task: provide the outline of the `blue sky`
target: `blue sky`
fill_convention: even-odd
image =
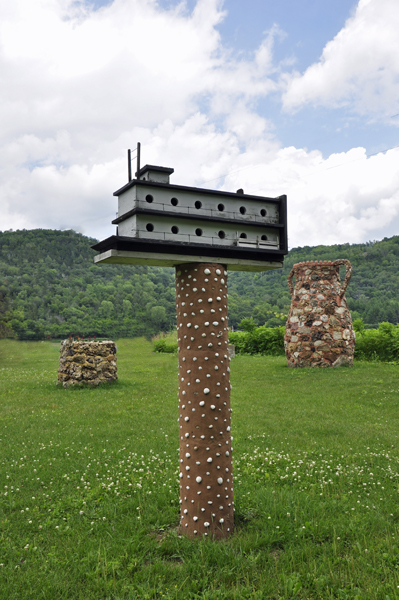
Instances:
[[[250,60],[263,38],[265,33],[276,26],[281,30],[281,36],[277,36],[274,52],[274,62],[291,62],[295,69],[302,72],[311,64],[318,61],[327,42],[332,39],[344,26],[346,21],[355,11],[358,2],[349,0],[284,0],[276,1],[249,0],[244,3],[240,0],[226,0],[222,6],[226,14],[222,22],[217,27],[224,45],[239,59],[244,57]],[[385,125],[372,123],[348,110],[331,111],[320,107],[304,108],[293,115],[282,111],[278,96],[257,103],[257,111],[265,117],[272,120],[276,133],[283,144],[322,150],[324,155],[348,150],[355,146],[364,146],[369,154],[387,149],[399,143],[398,131],[394,123]],[[164,9],[168,10],[179,5],[175,0],[161,0],[157,4]],[[196,5],[196,0],[187,0],[185,12],[190,13]],[[98,8],[111,3],[99,0],[93,4]]]
[[[232,190],[242,187],[248,192],[269,196],[288,194],[290,246],[366,241],[396,234],[399,229],[399,133],[399,13],[396,0],[281,0],[277,2],[250,0],[188,0],[183,4],[172,0],[121,0],[88,2],[71,0],[0,1],[1,138],[0,153],[0,228],[72,228],[100,239],[115,232],[110,223],[117,209],[111,193],[126,181],[126,149],[142,141],[143,161],[174,167],[173,182]]]
[[[227,16],[218,28],[225,44],[239,56],[250,56],[261,42],[264,33],[276,25],[282,30],[283,34],[276,44],[274,50],[274,58],[276,62],[292,60],[296,70],[303,72],[311,64],[318,61],[327,42],[332,39],[344,26],[346,21],[354,12],[358,3],[350,0],[302,0],[258,1],[250,0],[244,3],[240,0],[228,0],[224,4]],[[283,145],[291,145],[321,150],[326,156],[334,152],[342,152],[359,145],[365,147],[369,154],[387,149],[399,143],[397,126],[368,123],[366,118],[357,116],[350,110],[331,111],[321,107],[303,108],[295,114],[282,113],[279,97],[259,103],[258,110],[264,116],[273,120],[278,136]],[[166,7],[174,3],[166,1],[159,4]],[[192,6],[196,3],[192,1],[187,6]]]

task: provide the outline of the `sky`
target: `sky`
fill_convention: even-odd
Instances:
[[[175,168],[171,183],[232,191],[242,187],[246,193],[270,197],[288,194],[289,247],[372,241],[399,234],[399,9],[397,0],[185,0],[81,0],[0,0],[0,229],[71,229],[101,240],[115,233],[116,200],[112,193],[127,182],[127,149],[142,144],[142,162]]]

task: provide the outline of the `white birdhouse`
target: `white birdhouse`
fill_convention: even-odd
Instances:
[[[288,250],[287,243],[286,195],[272,198],[251,195],[239,190],[235,193],[171,184],[169,179],[174,170],[159,166],[147,165],[136,172],[136,177],[114,193],[118,198],[118,216],[113,222],[117,227],[117,234],[93,246],[101,254],[95,257],[95,262],[172,266],[186,262],[218,262],[226,265],[231,270],[262,271],[282,267],[283,259]]]

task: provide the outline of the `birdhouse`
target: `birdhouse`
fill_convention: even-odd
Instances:
[[[102,241],[92,247],[101,253],[95,257],[95,262],[119,264],[144,264],[156,266],[173,266],[186,262],[211,262],[224,264],[231,270],[263,271],[282,267],[284,257],[287,253],[286,195],[273,198],[245,194],[241,188],[236,193],[171,184],[169,180],[175,169],[158,166],[146,165],[136,171],[136,177],[114,193],[118,200],[118,216],[113,222],[117,227],[117,234]]]
[[[140,168],[140,144],[138,144],[136,179],[131,178],[131,158],[128,150],[128,183],[114,193],[118,200],[118,216],[113,222],[117,227],[117,233],[92,247],[101,253],[95,257],[95,262],[176,267],[176,306],[179,364],[180,511],[181,533],[189,537],[221,539],[231,535],[234,525],[234,496],[232,470],[230,391],[227,270],[263,271],[282,267],[287,248],[286,196],[271,198],[245,194],[241,188],[235,193],[171,184],[172,168],[149,165]]]

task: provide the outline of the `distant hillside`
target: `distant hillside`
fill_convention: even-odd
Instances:
[[[64,337],[69,335],[124,336],[152,335],[162,330],[170,330],[175,322],[174,279],[172,269],[110,265],[97,266],[93,264],[94,251],[89,247],[97,241],[72,231],[40,230],[21,231],[0,233],[0,282],[8,291],[8,301],[11,311],[8,320],[13,330],[20,339],[35,339],[47,337]]]
[[[41,230],[13,231],[0,232],[0,334],[6,332],[6,325],[21,339],[36,339],[72,335],[126,337],[152,334],[172,329],[175,324],[174,269],[93,264],[94,251],[89,247],[97,241],[72,231]],[[333,260],[337,258],[349,258],[354,268],[354,273],[347,291],[347,298],[354,318],[361,317],[370,325],[383,321],[399,322],[399,235],[376,243],[295,248],[290,251],[282,270],[258,274],[233,272],[229,273],[229,294],[230,324],[236,326],[244,318],[252,317],[258,325],[266,323],[270,326],[281,324],[289,308],[290,300],[287,284],[287,276],[294,263],[304,260]]]
[[[236,273],[229,276],[230,311],[234,314],[235,320],[252,315],[258,325],[268,321],[269,326],[274,323],[274,319],[268,319],[267,306],[271,306],[271,310],[286,313],[290,304],[290,297],[287,285],[288,274],[295,263],[308,260],[334,260],[345,257],[351,261],[353,268],[353,274],[346,295],[353,319],[362,317],[365,323],[374,326],[384,320],[395,324],[399,322],[399,235],[377,242],[369,242],[365,244],[342,244],[330,246],[303,247],[292,249],[286,258],[283,269],[260,274]],[[346,270],[341,267],[341,281]]]

